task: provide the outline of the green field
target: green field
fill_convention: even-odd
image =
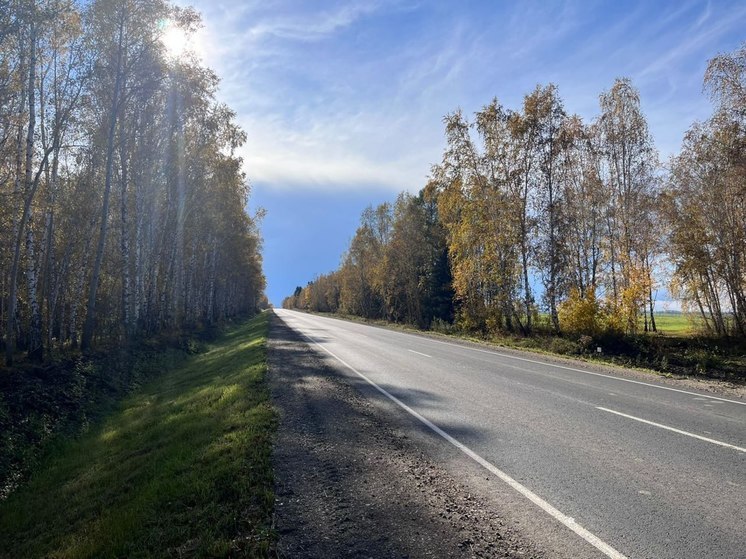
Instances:
[[[659,332],[663,334],[683,336],[695,335],[701,328],[701,317],[687,313],[671,312],[655,313],[656,326]]]
[[[267,556],[274,540],[269,526],[274,496],[270,461],[272,429],[275,419],[265,384],[267,319],[266,313],[230,330],[202,354],[196,355],[125,400],[117,411],[78,440],[59,444],[49,452],[27,485],[0,504],[0,557],[90,558]]]

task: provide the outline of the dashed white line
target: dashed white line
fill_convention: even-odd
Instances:
[[[706,437],[672,427],[651,421],[610,409],[598,406],[596,406],[596,409],[610,413],[633,420],[690,437],[735,450],[746,453],[746,448],[741,447]]]
[[[432,342],[477,352],[489,354],[510,359],[576,372],[594,376],[603,377],[612,380],[647,386],[659,389],[691,395],[703,398],[741,405],[746,405],[746,401],[741,401],[713,396],[665,386],[599,373],[532,359],[524,358],[491,350],[482,349],[471,347],[464,345],[427,338]],[[421,340],[424,336],[415,336]]]
[[[476,348],[461,344],[434,339],[430,337],[403,332],[400,333],[407,336],[412,336],[419,340],[426,340],[431,342],[476,352],[494,355],[500,357],[566,370],[594,376],[603,377],[611,380],[641,385],[663,390],[691,395],[700,398],[741,405],[746,405],[746,401],[741,401],[698,393],[631,379],[623,378],[617,376],[589,371],[567,366],[502,353],[492,350]],[[340,322],[349,322],[344,320],[325,317],[316,317],[318,318]]]
[[[432,356],[424,353],[419,352],[414,350],[408,349],[409,352],[422,356],[429,358],[432,358]]]
[[[384,389],[325,347],[310,337],[301,332],[302,335],[314,345],[330,355],[346,367],[359,376],[379,392],[399,406],[434,432],[450,443],[463,453],[486,469],[572,531],[611,559],[628,559],[624,555],[576,522],[573,518],[566,515],[523,485],[466,446]]]

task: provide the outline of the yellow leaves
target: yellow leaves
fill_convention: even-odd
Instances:
[[[607,310],[605,320],[607,330],[615,332],[633,334],[637,332],[639,319],[651,288],[652,279],[647,269],[640,264],[626,261],[623,267],[624,272],[621,276],[624,282],[619,291],[618,298],[615,302],[611,296],[606,301]]]
[[[577,289],[573,287],[567,299],[559,305],[558,311],[560,323],[564,331],[573,334],[594,336],[598,334],[602,330],[603,322],[603,315],[600,303],[596,298],[595,289],[588,289],[584,295]]]

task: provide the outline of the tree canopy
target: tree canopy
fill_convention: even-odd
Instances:
[[[703,82],[715,105],[714,115],[704,123],[693,123],[680,152],[667,167],[661,165],[642,108],[640,94],[628,78],[619,78],[599,98],[599,114],[589,122],[566,112],[557,85],[537,86],[515,110],[494,99],[469,119],[459,109],[444,118],[446,145],[441,162],[434,165],[429,183],[417,197],[402,193],[395,203],[367,209],[339,269],[312,282],[285,300],[284,306],[347,313],[426,326],[436,319],[451,321],[470,331],[532,333],[540,322],[550,331],[593,335],[602,331],[626,334],[656,330],[655,297],[664,277],[673,276],[668,289],[700,314],[712,335],[746,337],[746,46],[711,59]]]
[[[215,100],[218,77],[189,54],[174,59],[161,41],[166,24],[191,32],[200,24],[196,13],[161,0],[97,0],[83,4],[67,0],[12,0],[0,15],[0,270],[0,320],[7,364],[21,351],[38,360],[53,349],[81,346],[84,350],[103,340],[119,341],[168,329],[176,329],[256,310],[264,291],[257,221],[245,213],[249,190],[236,149],[246,140],[233,111]]]

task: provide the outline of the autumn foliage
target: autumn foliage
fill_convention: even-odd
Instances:
[[[231,109],[215,101],[218,77],[189,54],[175,60],[161,41],[166,23],[188,33],[200,24],[194,10],[178,8],[162,0],[97,0],[90,2],[32,0],[5,2],[0,13],[0,323],[7,364],[24,355],[38,361],[59,350],[80,347],[86,350],[103,343],[118,344],[131,338],[213,322],[240,313],[255,312],[264,290],[257,222],[245,213],[249,192],[237,151],[246,138]]]
[[[589,122],[567,113],[556,85],[540,86],[525,96],[521,108],[511,109],[494,100],[469,119],[459,110],[444,117],[446,146],[441,162],[433,166],[430,181],[417,198],[402,194],[393,211],[388,204],[366,210],[340,269],[297,289],[283,304],[288,307],[339,312],[428,326],[452,316],[459,329],[529,335],[537,331],[569,334],[574,336],[625,335],[656,331],[656,291],[665,286],[700,315],[710,335],[746,337],[746,142],[746,44],[737,51],[711,60],[704,81],[716,105],[715,114],[706,123],[695,123],[687,135],[680,154],[671,160],[670,172],[661,166],[643,111],[639,93],[629,79],[619,79],[599,97],[599,115]]]

